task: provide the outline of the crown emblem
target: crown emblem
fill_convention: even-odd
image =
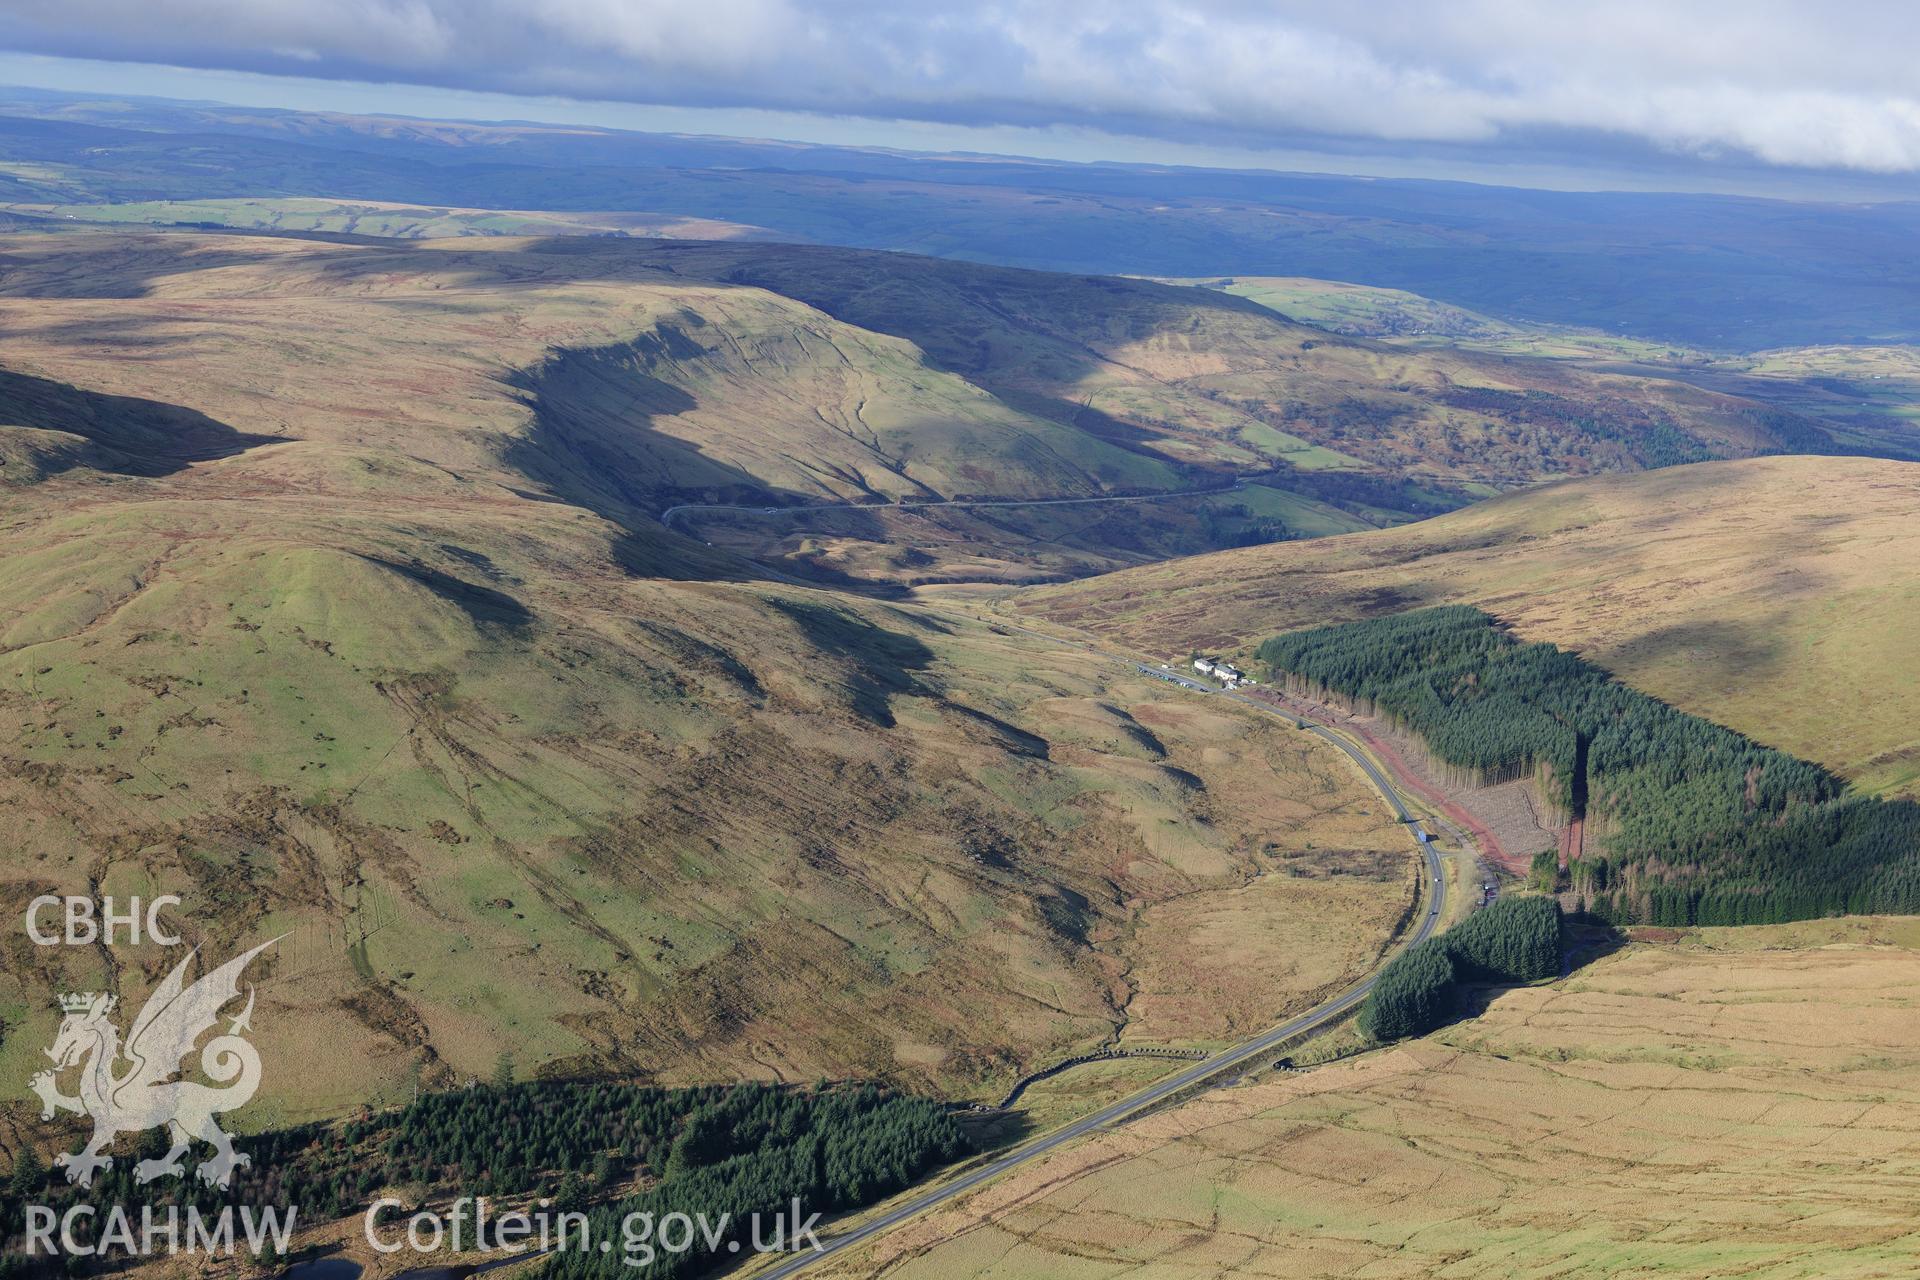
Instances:
[[[64,1152],[57,1160],[70,1183],[85,1189],[116,1160],[107,1152],[117,1134],[161,1129],[175,1138],[165,1155],[142,1160],[131,1170],[135,1184],[193,1173],[209,1187],[230,1188],[234,1171],[251,1163],[250,1154],[236,1150],[214,1117],[245,1105],[260,1087],[260,1054],[240,1033],[249,1030],[255,991],[241,980],[248,964],[280,938],[249,949],[187,985],[187,973],[199,952],[189,952],[157,985],[121,1042],[121,1030],[106,1017],[119,1001],[111,992],[59,993],[57,1000],[66,1017],[46,1055],[52,1065],[32,1076],[29,1088],[40,1100],[43,1122],[63,1111],[93,1118],[93,1135],[79,1152]],[[199,1051],[199,1072],[220,1086],[172,1078],[191,1070],[196,1046],[208,1032],[216,1033]],[[183,1162],[194,1140],[212,1145],[215,1154],[190,1171]],[[225,1007],[239,999],[245,984],[247,1005],[218,1033]],[[59,1076],[77,1072],[78,1093],[62,1093]]]

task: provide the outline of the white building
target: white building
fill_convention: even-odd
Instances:
[[[1215,674],[1216,670],[1215,664],[1208,658],[1195,658],[1192,664],[1193,668],[1200,673],[1210,675]]]

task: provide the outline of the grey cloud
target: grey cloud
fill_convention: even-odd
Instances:
[[[1920,32],[1920,8],[1904,4],[1741,1],[1456,0],[1448,5],[1387,0],[1364,4],[1030,0],[932,6],[854,0],[131,0],[0,0],[0,39],[14,50],[225,69],[681,105],[755,107],[969,124],[1071,124],[1172,137],[1261,141],[1307,137],[1491,146],[1549,129],[1630,139],[1678,154],[1735,155],[1773,165],[1902,173],[1920,170],[1920,79],[1910,56]]]

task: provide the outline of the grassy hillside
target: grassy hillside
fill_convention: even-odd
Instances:
[[[822,504],[1196,494],[1088,529],[1105,511],[1004,512],[928,535],[881,513],[870,530],[724,513],[680,526],[810,577],[866,576],[888,581],[1064,576],[1247,541],[1390,524],[1545,477],[1830,444],[1817,428],[1748,400],[1663,381],[1483,355],[1399,350],[1329,336],[1217,291],[1017,271],[833,249],[588,238],[337,242],[178,232],[21,237],[10,244],[11,361],[21,375],[192,408],[215,422],[265,420],[273,433],[349,451],[433,437],[433,450],[473,468],[501,467],[550,494],[632,527],[691,503],[783,508]],[[254,347],[271,339],[294,357],[257,371]],[[1242,479],[1251,487],[1228,502],[1198,501]],[[61,299],[57,320],[36,303]]]
[[[876,1076],[968,1097],[992,1096],[1021,1071],[1113,1038],[1206,1043],[1299,1005],[1371,964],[1406,908],[1410,846],[1344,758],[1262,718],[1232,714],[1098,657],[923,608],[784,583],[647,518],[675,494],[789,483],[823,495],[946,483],[990,463],[994,485],[1101,484],[1101,468],[1158,464],[1010,407],[881,335],[764,291],[502,242],[418,249],[246,237],[146,234],[12,240],[0,312],[9,333],[5,478],[0,487],[0,885],[13,912],[38,892],[181,893],[188,938],[220,953],[240,938],[285,931],[255,1018],[269,1075],[252,1123],[279,1124],[495,1072],[632,1075],[666,1081]],[[52,1032],[51,991],[110,986],[135,1001],[170,957],[145,949],[43,952],[21,944],[0,959],[1,1061],[22,1077]],[[1253,927],[1274,944],[1251,962],[1234,940]]]
[[[650,515],[676,501],[750,492],[764,501],[943,495],[976,485],[1011,497],[1103,492],[1107,484],[1180,487],[1175,469],[1003,404],[895,338],[841,323],[797,301],[756,289],[673,277],[632,252],[573,241],[588,253],[541,252],[542,244],[505,240],[442,242],[433,247],[157,234],[21,239],[5,289],[21,319],[10,357],[22,367],[46,354],[85,386],[122,385],[157,400],[193,404],[215,418],[259,411],[247,398],[269,393],[281,404],[269,410],[305,440],[354,441],[354,418],[379,422],[379,445],[457,422],[459,444],[581,497],[591,490]],[[300,350],[285,371],[238,368],[269,333]],[[58,318],[26,302],[48,297],[67,302]],[[120,358],[131,348],[150,353],[136,368]]]
[[[1659,361],[1709,358],[1704,353],[1685,347],[1576,327],[1502,319],[1402,290],[1299,277],[1233,276],[1182,281],[1248,299],[1293,319],[1345,336],[1380,339],[1421,346],[1455,346],[1496,353],[1553,358],[1589,357]]]
[[[1039,1061],[1114,1038],[1217,1040],[1303,1002],[1371,963],[1405,905],[1405,841],[1339,755],[1079,652],[909,604],[801,587],[657,521],[673,503],[1118,493],[1184,487],[1231,470],[1234,450],[1266,463],[1306,451],[1287,491],[1251,484],[1216,521],[1389,519],[1390,470],[1306,469],[1318,443],[1250,431],[1255,417],[1202,384],[1279,335],[1338,377],[1402,355],[1310,336],[1246,302],[1156,285],[991,273],[879,254],[766,254],[743,246],[498,238],[402,245],[169,232],[11,238],[0,313],[9,334],[0,512],[0,696],[14,712],[0,743],[0,832],[11,902],[48,890],[180,888],[196,938],[216,947],[261,926],[290,932],[259,1022],[270,1053],[312,1064],[280,1079],[265,1124],[495,1070],[640,1073],[664,1080],[871,1074],[981,1097]],[[160,968],[157,954],[110,973],[89,958],[8,954],[6,1060],[22,1067],[48,1028],[47,990],[109,982],[135,994]],[[956,533],[945,555],[1003,555],[1044,519],[1071,552],[1063,507],[974,517],[1000,534]],[[1124,410],[1082,423],[1058,406],[1083,381]],[[899,533],[865,544],[903,555]]]
[[[1634,944],[1555,985],[1502,992],[1479,1017],[1403,1047],[1206,1096],[1077,1145],[824,1267],[828,1276],[1019,1277],[1237,1274],[1336,1277],[1659,1275],[1707,1280],[1732,1274],[1873,1277],[1900,1271],[1913,1251],[1914,1155],[1903,1134],[1920,1118],[1920,1040],[1906,1004],[1920,973],[1920,933],[1911,919],[1869,918],[1801,926],[1702,931],[1673,943]]]
[[[1149,282],[1020,272],[918,258],[872,259],[819,248],[662,244],[655,259],[683,272],[757,285],[806,302],[844,321],[910,339],[941,364],[1029,409],[1182,462],[1211,467],[1281,466],[1301,470],[1372,468],[1454,484],[1508,486],[1545,477],[1827,446],[1817,427],[1746,401],[1664,381],[1576,371],[1552,362],[1398,349],[1330,336],[1230,294]]]
[[[1021,582],[1069,579],[1172,558],[1215,547],[1324,536],[1401,523],[1406,517],[1399,509],[1340,499],[1338,492],[1350,482],[1344,477],[1325,499],[1259,482],[1188,496],[1037,504],[1032,506],[930,505],[767,511],[695,511],[682,514],[675,525],[717,546],[798,572],[881,583]],[[1381,485],[1389,502],[1420,502],[1417,487]]]
[[[1513,624],[1522,636],[1571,648],[1649,694],[1848,776],[1863,790],[1920,796],[1920,691],[1906,675],[1920,663],[1920,639],[1912,626],[1920,578],[1920,465],[1874,460],[1779,458],[1715,464],[1563,483],[1507,496],[1418,525],[1318,542],[1248,549],[1027,593],[1016,606],[1165,655],[1250,645],[1279,630],[1363,618],[1425,604],[1472,603]]]
[[[1920,412],[1920,382],[1915,376],[1916,350],[1910,346],[1821,346],[1726,354],[1572,326],[1502,320],[1407,292],[1324,280],[1264,277],[1227,277],[1189,282],[1255,301],[1288,317],[1338,334],[1386,341],[1398,346],[1437,347],[1564,361],[1597,373],[1623,373],[1669,381],[1758,401],[1791,416],[1813,419],[1848,451],[1912,459],[1920,455],[1920,433],[1913,425]]]
[[[1920,454],[1920,349],[1913,346],[1820,346],[1771,350],[1678,367],[1672,374],[1704,389],[1765,400],[1783,410],[1817,419],[1841,445],[1863,453],[1910,458]]]

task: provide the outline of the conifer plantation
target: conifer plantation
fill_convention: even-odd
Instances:
[[[1375,1039],[1385,1042],[1422,1034],[1444,1023],[1453,1005],[1455,972],[1443,938],[1430,938],[1401,953],[1382,970],[1358,1017],[1361,1030]]]
[[[1602,920],[1676,925],[1770,923],[1837,914],[1910,913],[1920,909],[1920,804],[1849,795],[1844,782],[1826,770],[1632,690],[1590,664],[1549,644],[1519,644],[1477,608],[1451,605],[1275,637],[1260,646],[1259,656],[1296,688],[1349,700],[1420,735],[1436,758],[1484,782],[1533,775],[1549,804],[1588,821],[1589,853],[1572,867],[1573,885],[1585,913]]]
[[[512,1207],[590,1214],[592,1240],[621,1240],[620,1221],[631,1213],[730,1213],[735,1225],[716,1242],[722,1254],[732,1240],[746,1241],[750,1215],[789,1212],[797,1199],[804,1215],[862,1206],[904,1188],[929,1170],[960,1157],[968,1147],[945,1106],[866,1085],[791,1089],[755,1084],[668,1089],[612,1083],[546,1081],[484,1085],[424,1095],[405,1107],[334,1125],[316,1124],[235,1139],[251,1159],[226,1190],[210,1188],[191,1175],[138,1184],[133,1159],[119,1158],[90,1191],[76,1188],[38,1161],[22,1161],[0,1195],[10,1233],[20,1231],[22,1204],[117,1203],[137,1216],[141,1206],[193,1205],[209,1215],[223,1205],[295,1205],[301,1225],[317,1224],[358,1211],[384,1194],[415,1208],[455,1196],[487,1196],[498,1213]],[[625,1266],[616,1252],[558,1255],[546,1265],[554,1277],[693,1275],[715,1261],[704,1248],[660,1257],[648,1267]],[[163,1131],[153,1130],[136,1156],[156,1156],[166,1147]]]
[[[1378,1040],[1388,1041],[1425,1033],[1444,1023],[1453,1011],[1458,982],[1526,983],[1556,976],[1561,968],[1561,912],[1553,898],[1531,896],[1500,899],[1444,934],[1426,940],[1406,950],[1383,969],[1360,1015],[1360,1028]]]

